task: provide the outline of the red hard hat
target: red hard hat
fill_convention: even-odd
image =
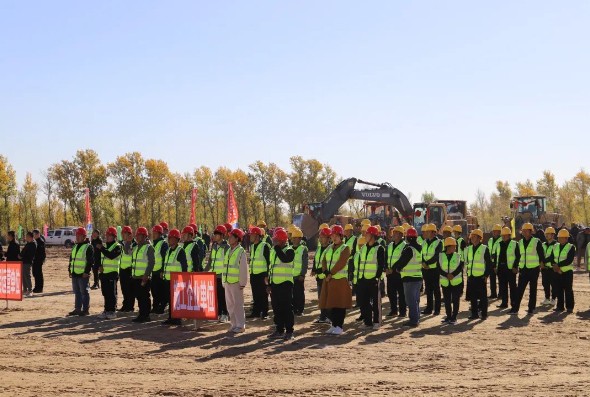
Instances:
[[[239,239],[239,240],[243,240],[242,239],[245,233],[241,229],[237,228],[236,229],[232,229],[232,231],[228,234],[230,234]]]
[[[258,227],[253,227],[250,232],[251,234],[260,235],[258,236],[263,236],[263,234],[262,230]]]
[[[376,237],[379,237],[380,235],[380,233],[377,227],[373,226],[371,226],[367,229],[367,233],[372,235]]]
[[[227,232],[228,233],[232,231],[233,227],[231,224],[227,223],[225,224],[224,225],[224,226]]]
[[[126,233],[133,234],[132,228],[129,226],[124,226],[122,229],[122,233]]]
[[[182,230],[182,234],[189,234],[193,235],[194,234],[194,230],[191,226],[187,226]]]
[[[117,229],[114,227],[109,227],[106,232],[106,235],[111,235],[115,237],[117,237],[118,233],[117,234]]]
[[[156,225],[152,228],[152,232],[159,233],[159,234],[163,234],[163,227],[160,225]]]
[[[275,230],[273,237],[273,239],[277,240],[280,242],[284,243],[288,241],[288,236],[287,232],[283,229],[282,228],[280,229]]]
[[[178,239],[182,238],[181,237],[180,231],[177,229],[171,229],[173,230],[169,231],[168,235],[169,239],[171,237]]]
[[[80,227],[76,229],[76,236],[86,236],[87,234],[86,228]]]
[[[168,229],[169,226],[168,223],[163,221],[163,222],[160,223],[160,226],[164,229]]]
[[[406,236],[409,237],[417,238],[418,236],[417,230],[413,227],[410,227],[406,232]]]
[[[198,228],[196,224],[192,223],[188,225],[191,226],[194,231],[194,235],[195,234],[198,232]]]
[[[136,232],[136,236],[139,235],[143,235],[147,237],[148,236],[148,232],[147,228],[143,227],[139,227]]]
[[[328,237],[330,237],[332,233],[332,230],[329,228],[324,228],[320,230],[320,235]]]
[[[344,229],[339,225],[333,225],[331,231],[332,234],[337,234],[341,236],[344,234]]]
[[[219,225],[215,228],[214,233],[214,234],[217,233],[223,235],[227,234],[227,230],[224,225]]]

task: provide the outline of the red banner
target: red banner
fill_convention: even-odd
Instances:
[[[218,314],[216,287],[216,274],[212,272],[206,273],[171,272],[170,289],[170,305],[172,318],[180,318],[210,320],[217,320]]]
[[[238,213],[238,209],[233,190],[232,184],[233,183],[229,182],[228,187],[227,211],[227,222],[235,227],[237,226],[239,214]]]
[[[196,224],[196,211],[195,213],[196,207],[197,191],[197,187],[192,189],[191,200],[191,207],[190,222],[188,223],[195,224]]]
[[[22,262],[0,262],[0,300],[13,300],[22,301]]]
[[[86,226],[87,230],[91,231],[92,229],[92,216],[90,202],[89,188],[85,188],[85,202],[86,222]]]

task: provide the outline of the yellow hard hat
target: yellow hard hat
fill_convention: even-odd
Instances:
[[[423,224],[421,227],[421,232],[423,233],[427,231],[429,225],[427,224]]]
[[[402,234],[403,236],[405,232],[405,229],[401,226],[397,226],[395,227],[390,231],[394,232],[398,232]]]
[[[347,230],[353,230],[353,225],[351,224],[346,224],[344,227],[345,232]]]
[[[501,234],[502,236],[506,235],[510,235],[512,234],[511,229],[507,227],[503,227],[501,230]]]
[[[293,232],[297,227],[294,225],[290,225],[287,229],[288,233],[293,233]]]
[[[472,231],[472,235],[474,235],[479,236],[482,240],[483,238],[483,233],[481,229],[476,229]]]
[[[438,230],[437,231],[437,226],[434,224],[432,223],[428,225],[428,227],[427,231],[435,232],[435,234]]]
[[[457,244],[456,240],[452,237],[448,237],[444,239],[444,245],[445,247],[450,246],[457,246]]]
[[[534,231],[534,228],[532,224],[528,222],[523,225],[521,230],[523,231],[527,230]]]
[[[492,231],[500,231],[500,233],[502,229],[501,225],[497,224],[495,224],[492,229]]]
[[[328,224],[326,223],[322,223],[319,227],[318,231],[319,230],[320,231],[325,228],[330,228]]]
[[[368,219],[363,219],[361,222],[362,227],[364,225],[369,225],[369,226],[371,225],[371,221]]]
[[[375,225],[375,226],[379,232],[380,234],[382,230],[380,225]]]
[[[545,235],[550,234],[555,234],[556,232],[554,228],[552,227],[547,227],[544,233]]]
[[[442,232],[447,232],[452,233],[453,229],[451,226],[447,225],[443,228]]]
[[[265,221],[261,220],[262,221],[258,221],[257,224],[258,227],[266,228],[267,227],[267,223],[266,225]]]
[[[457,225],[453,226],[453,232],[462,233],[463,229],[462,231],[462,226],[460,225]]]
[[[367,224],[363,225],[362,224],[362,228],[361,230],[363,233],[367,231],[370,226],[371,225],[365,225]]]
[[[364,236],[360,236],[357,241],[358,243],[358,245],[362,246],[366,244],[366,238]]]
[[[291,237],[294,238],[302,238],[303,236],[302,230],[299,228],[296,227],[292,229],[291,233]]]
[[[561,229],[558,233],[558,238],[569,238],[570,236],[570,234],[568,230],[566,229]]]
[[[409,230],[407,229],[411,228],[411,225],[408,223],[406,222],[401,225],[404,230]]]

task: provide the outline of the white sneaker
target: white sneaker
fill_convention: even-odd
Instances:
[[[551,305],[551,301],[552,300],[546,299],[540,303],[543,305]]]
[[[338,327],[333,327],[333,326],[331,327],[324,333],[329,334],[333,334],[334,330]]]
[[[109,312],[107,313],[106,314],[106,319],[112,320],[110,319],[116,319],[117,317],[116,312]]]
[[[342,335],[343,331],[343,329],[339,327],[334,327],[334,329],[331,334],[334,335]]]
[[[101,319],[105,319],[109,318],[106,316],[108,316],[107,312],[104,311],[98,315],[98,318]]]
[[[223,323],[227,322],[229,318],[228,317],[227,315],[221,315],[219,319],[219,322]]]
[[[374,323],[373,325],[373,329],[376,330],[380,329],[380,323]]]

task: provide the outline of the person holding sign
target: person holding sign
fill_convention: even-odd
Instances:
[[[224,258],[222,280],[225,292],[225,297],[231,325],[229,331],[235,334],[244,332],[245,328],[244,289],[247,283],[248,277],[248,270],[247,257],[244,249],[241,244],[241,242],[244,236],[244,232],[240,229],[232,229],[228,235],[228,242],[230,247]]]
[[[179,229],[172,229],[168,235],[168,241],[169,247],[164,259],[162,274],[163,279],[161,295],[162,299],[162,308],[165,308],[168,303],[171,306],[170,297],[171,280],[170,275],[171,272],[184,272],[188,271],[186,254],[185,250],[179,246],[181,235]],[[169,318],[162,323],[162,325],[181,325],[181,319],[173,319],[171,315],[172,311],[172,307],[169,307]]]

